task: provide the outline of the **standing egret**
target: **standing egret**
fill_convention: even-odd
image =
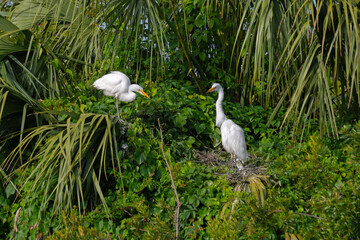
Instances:
[[[224,98],[224,93],[223,89],[220,84],[214,83],[210,89],[206,92],[211,92],[218,91],[218,98],[216,102],[216,126],[220,128],[221,132],[221,136],[222,144],[225,150],[230,153],[232,159],[233,158],[238,169],[241,170],[243,166],[242,165],[247,159],[248,155],[246,145],[245,137],[243,129],[236,124],[231,120],[226,118],[222,106],[222,102]]]
[[[125,123],[120,117],[118,103],[118,101],[127,102],[131,102],[135,100],[136,96],[135,92],[139,93],[150,99],[150,97],[144,92],[142,87],[136,84],[131,84],[130,79],[123,73],[118,71],[114,71],[96,80],[93,84],[94,87],[100,90],[103,90],[104,95],[108,96],[112,96],[116,98],[116,105],[118,117],[120,122]]]

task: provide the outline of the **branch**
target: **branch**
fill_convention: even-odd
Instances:
[[[311,217],[313,218],[328,221],[326,220],[328,219],[324,218],[317,216],[309,214],[303,213],[299,213],[293,212],[294,214],[306,216]],[[273,213],[285,212],[285,210],[271,210],[268,212]]]
[[[14,236],[13,236],[15,239],[15,235],[18,231],[17,223],[19,219],[20,211],[22,208],[21,206],[16,212],[14,220],[14,222],[13,230]]]
[[[174,218],[176,231],[176,238],[174,239],[178,240],[179,238],[179,214],[180,208],[182,204],[179,199],[178,195],[174,181],[170,166],[166,158],[163,146],[163,139],[162,130],[160,122],[160,120],[158,117],[158,121],[161,137],[161,147],[162,153],[166,163],[167,167],[168,168],[172,184],[172,185],[176,199],[177,205],[175,210],[175,214]]]
[[[293,213],[296,214],[306,216],[314,218],[323,220],[327,220],[327,219],[313,215],[304,213]]]

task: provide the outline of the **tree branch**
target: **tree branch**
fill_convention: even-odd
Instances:
[[[317,216],[309,214],[303,213],[299,213],[293,212],[294,214],[306,216],[311,217],[313,218],[327,221],[327,219]],[[267,212],[272,213],[286,212],[285,210],[271,210]]]
[[[160,120],[158,117],[158,123],[160,131],[161,139],[161,147],[162,153],[168,169],[169,171],[170,176],[172,184],[172,185],[176,199],[177,205],[175,210],[175,214],[174,219],[175,223],[176,233],[175,232],[176,238],[174,239],[178,240],[179,238],[179,214],[180,208],[182,204],[179,199],[175,184],[171,170],[170,166],[165,155],[164,149],[163,146],[163,139],[162,130],[160,122]]]

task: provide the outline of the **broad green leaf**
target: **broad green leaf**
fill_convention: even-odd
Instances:
[[[6,196],[9,198],[11,196],[15,193],[15,188],[10,184],[9,183],[6,187],[5,192],[6,192]]]
[[[196,27],[200,28],[201,27],[205,24],[205,19],[203,15],[201,14],[199,14],[196,18],[194,24],[195,22]]]

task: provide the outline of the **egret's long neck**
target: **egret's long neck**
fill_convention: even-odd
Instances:
[[[226,117],[223,110],[222,106],[222,102],[224,98],[224,92],[222,88],[221,87],[218,91],[218,98],[216,102],[216,126],[220,128],[222,124],[226,119]]]
[[[132,87],[131,86],[133,85],[130,85],[129,90],[128,88],[128,92],[122,93],[117,96],[116,97],[120,100],[118,101],[127,102],[131,102],[135,100],[136,99],[136,95],[133,91]]]

